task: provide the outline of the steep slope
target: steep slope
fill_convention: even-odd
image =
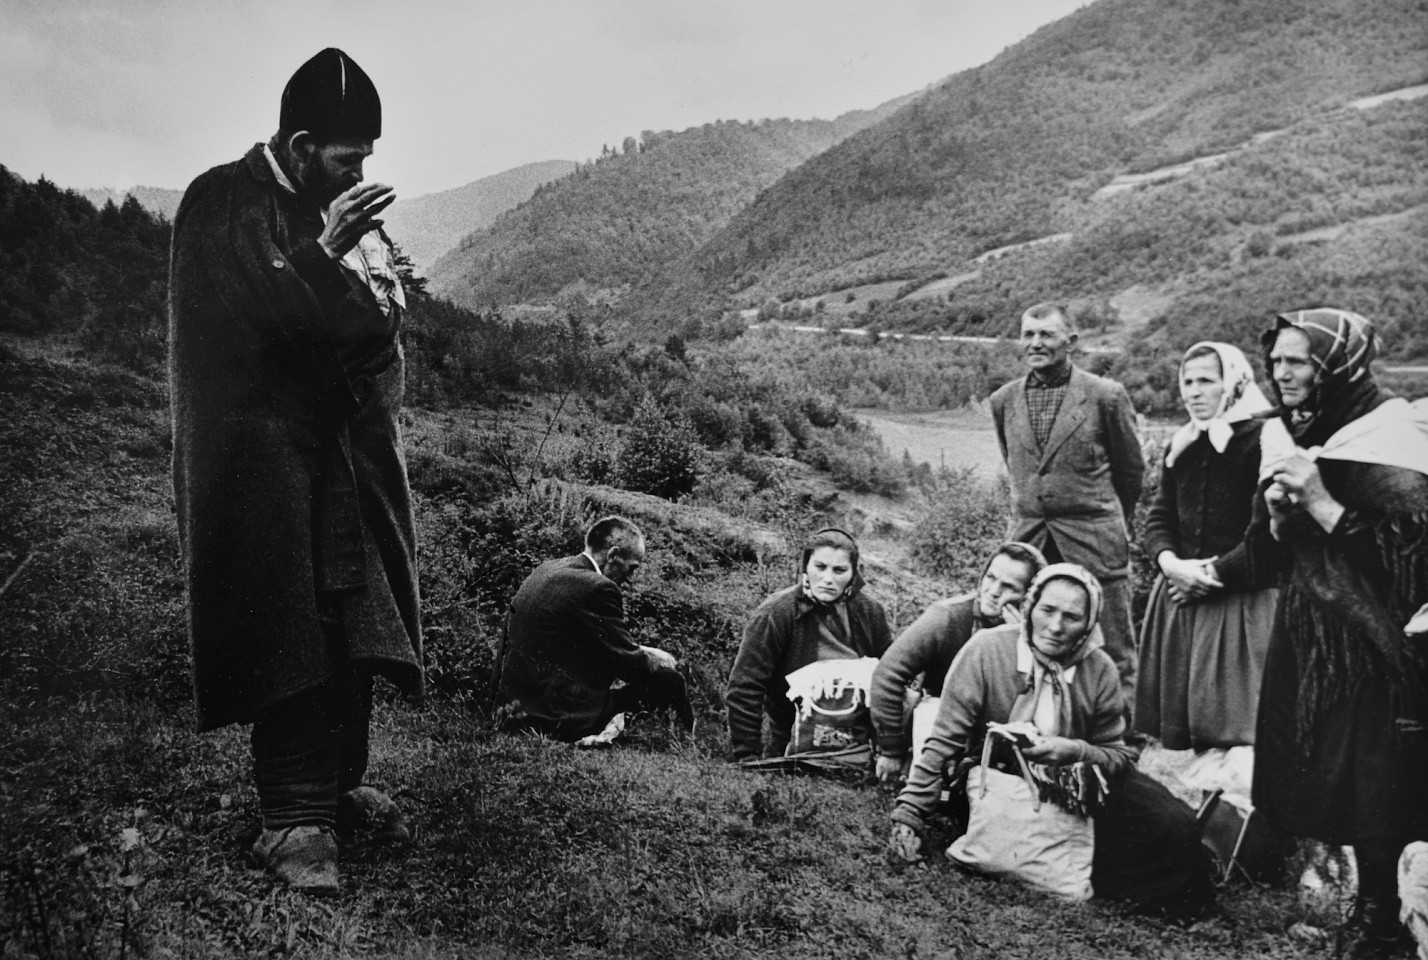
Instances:
[[[577,165],[572,161],[552,160],[528,164],[449,190],[396,201],[384,216],[386,231],[421,271],[429,270],[439,257],[451,249],[467,234],[489,226],[499,215],[526,200],[543,184],[569,174]]]
[[[890,118],[802,165],[764,193],[681,268],[698,273],[693,290],[679,275],[660,285],[679,297],[662,301],[666,311],[732,298],[748,307],[774,297],[810,296],[860,283],[958,273],[965,262],[987,250],[1082,228],[1094,193],[1121,175],[1141,173],[1238,147],[1264,131],[1285,129],[1363,96],[1423,82],[1428,71],[1428,5],[1418,0],[1311,0],[1295,4],[1258,0],[1102,0],[1038,32],[980,68],[957,75]],[[1154,235],[1154,222],[1140,227]]]
[[[488,230],[476,232],[436,263],[430,274],[433,290],[471,307],[549,298],[566,290],[615,291],[650,280],[666,263],[695,249],[722,227],[760,191],[790,169],[868,125],[890,115],[907,97],[873,109],[846,114],[833,121],[716,122],[679,132],[645,132],[639,141],[628,137],[622,151],[606,151],[601,158],[536,191],[531,200],[498,219]]]

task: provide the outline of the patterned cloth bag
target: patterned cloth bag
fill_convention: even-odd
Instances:
[[[870,744],[872,732],[868,695],[873,671],[877,663],[876,658],[866,657],[857,659],[838,659],[815,661],[787,675],[788,698],[796,703],[796,715],[791,737],[786,752],[787,756],[838,751]]]

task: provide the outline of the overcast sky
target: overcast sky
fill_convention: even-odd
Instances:
[[[457,186],[529,162],[552,159],[585,160],[643,130],[678,130],[719,119],[830,118],[851,109],[871,107],[987,60],[1036,29],[1085,5],[1081,0],[492,0],[0,0],[0,162],[29,181],[44,175],[62,187],[184,186],[203,169],[235,158],[275,130],[280,92],[294,68],[324,46],[340,46],[371,75],[383,99],[383,132],[366,172],[409,197]]]

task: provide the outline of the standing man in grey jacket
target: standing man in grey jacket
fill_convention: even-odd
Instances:
[[[413,514],[398,420],[404,377],[400,335],[405,300],[378,214],[393,200],[390,187],[363,183],[363,165],[381,131],[381,104],[371,79],[345,52],[329,47],[302,64],[283,89],[276,134],[237,161],[211,169],[191,183],[175,215],[170,268],[170,382],[174,442],[173,479],[185,568],[198,726],[204,731],[235,723],[252,724],[251,750],[263,828],[252,852],[278,878],[293,888],[320,895],[338,892],[336,827],[371,827],[390,840],[409,836],[400,814],[386,794],[364,784],[373,678],[381,673],[410,695],[420,694],[423,681]]]
[[[1029,374],[1002,387],[989,398],[995,429],[1010,481],[1013,518],[1008,539],[1028,542],[1040,549],[1051,563],[1066,561],[1086,566],[1100,581],[1105,592],[1101,622],[1106,650],[1117,666],[1128,713],[1133,703],[1136,672],[1135,633],[1131,621],[1129,538],[1135,505],[1143,486],[1145,464],[1136,430],[1135,413],[1123,385],[1076,368],[1070,358],[1078,338],[1072,315],[1064,305],[1044,302],[1027,310],[1022,317],[1020,342]]]

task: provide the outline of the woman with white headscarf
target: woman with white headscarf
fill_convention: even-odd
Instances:
[[[1191,419],[1169,440],[1159,487],[1148,515],[1144,536],[1145,551],[1161,571],[1151,590],[1139,646],[1139,677],[1134,715],[1137,729],[1173,750],[1223,748],[1252,744],[1261,678],[1277,597],[1273,584],[1252,580],[1242,538],[1250,522],[1260,466],[1261,433],[1270,404],[1255,382],[1253,369],[1241,350],[1226,343],[1204,341],[1187,349],[1179,369],[1180,394]]]
[[[1079,782],[1105,781],[1092,813],[1095,830],[1091,881],[1096,896],[1127,901],[1142,908],[1185,920],[1200,915],[1213,899],[1210,872],[1192,810],[1135,767],[1137,751],[1125,743],[1125,709],[1117,668],[1105,650],[1097,624],[1102,606],[1102,588],[1094,576],[1078,565],[1060,562],[1043,568],[1027,590],[1024,621],[983,630],[972,636],[948,671],[937,719],[892,813],[891,849],[907,860],[919,859],[927,819],[936,809],[947,771],[965,768],[964,760],[981,756],[989,722],[1036,730],[1020,753],[1055,803],[1065,801],[1055,788],[1074,778],[1060,775],[1078,764]],[[1005,742],[994,743],[991,765],[1015,772],[1019,765]]]

